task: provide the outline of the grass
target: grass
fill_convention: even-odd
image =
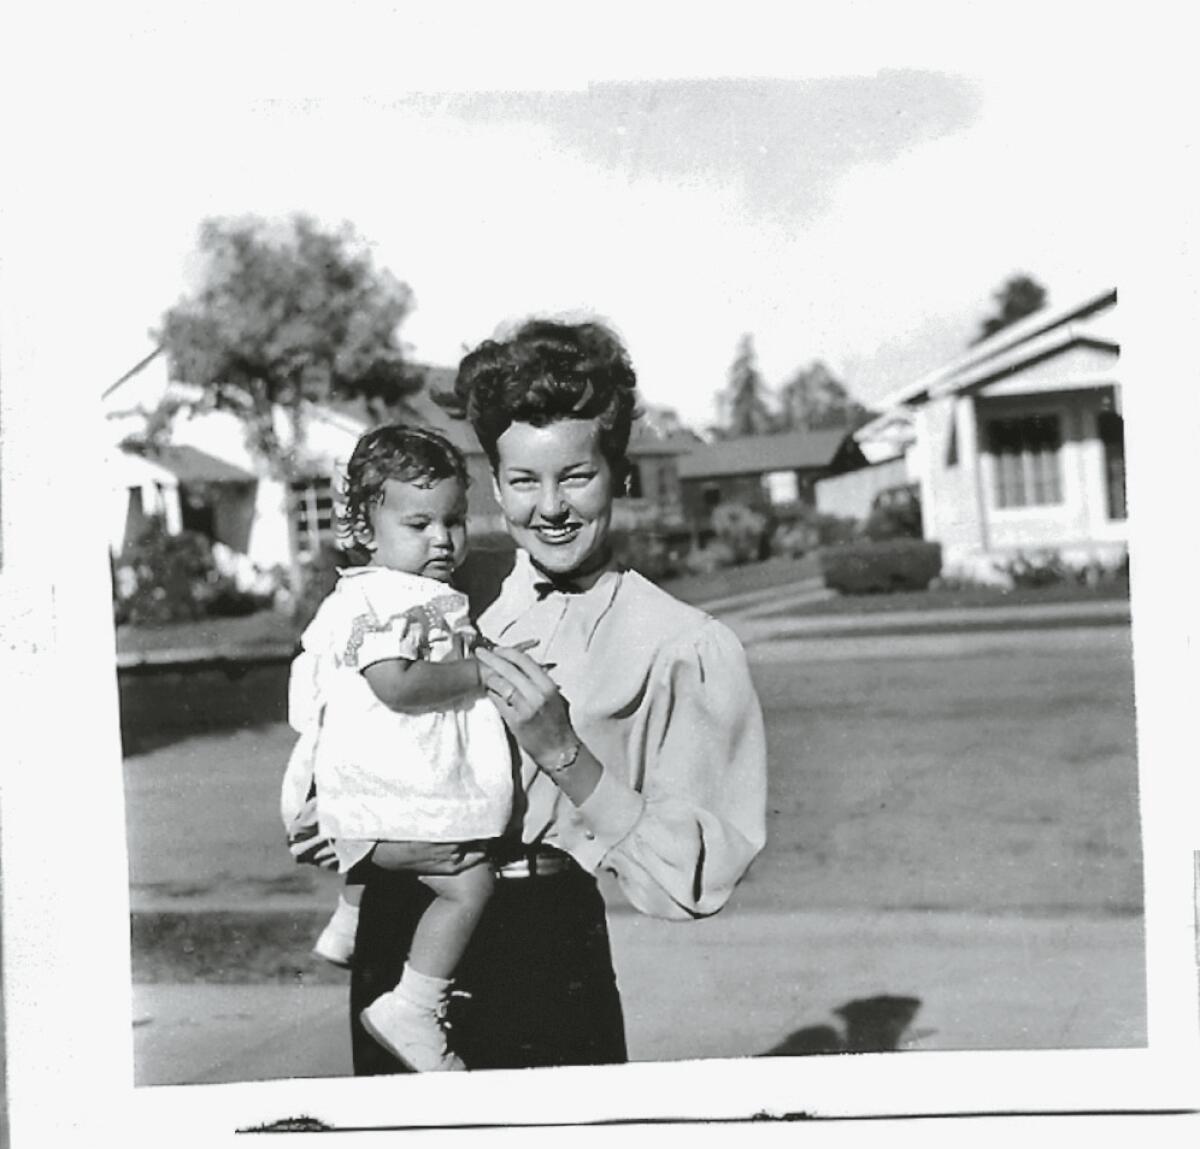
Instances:
[[[867,639],[857,641],[855,658],[758,662],[753,671],[767,721],[770,752],[768,844],[735,897],[735,908],[888,912],[909,909],[991,914],[1125,916],[1141,912],[1141,874],[1130,647],[1126,630],[1105,628],[983,655],[901,657],[902,647]],[[235,730],[176,733],[175,740],[127,758],[125,769],[136,977],[140,980],[291,981],[344,977],[312,961],[307,950],[334,903],[337,878],[293,865],[276,815],[279,779],[294,736],[276,722]],[[200,678],[189,693],[205,692]]]

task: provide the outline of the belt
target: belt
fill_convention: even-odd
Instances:
[[[542,878],[565,874],[576,868],[576,863],[564,852],[546,847],[534,847],[519,853],[516,857],[504,862],[498,861],[496,865],[496,876],[503,880]]]

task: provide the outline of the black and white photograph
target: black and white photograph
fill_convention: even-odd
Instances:
[[[57,1121],[76,1134],[107,1105],[135,1144],[180,1127],[202,1140],[270,1131],[525,1130],[681,1121],[716,1137],[723,1122],[937,1114],[1143,1113],[1178,1122],[1200,1102],[1194,740],[1173,729],[1196,697],[1193,559],[1194,363],[1165,378],[1170,353],[1151,333],[1195,314],[1187,241],[1168,242],[1151,298],[1144,247],[1130,255],[1130,109],[1109,54],[1123,30],[1109,9],[1036,22],[1033,7],[914,5],[915,25],[880,4],[846,5],[820,53],[821,19],[618,6],[587,17],[533,4],[437,15],[413,6],[201,8],[187,18],[132,4],[109,24],[85,15],[61,66],[88,55],[85,84],[52,86],[13,133],[23,175],[5,193],[0,514],[8,664],[3,837],[5,1112],[20,1146]],[[47,1112],[48,1074],[83,1082],[59,1116]],[[694,23],[706,48],[653,51]],[[1162,219],[1190,193],[1164,176]]]

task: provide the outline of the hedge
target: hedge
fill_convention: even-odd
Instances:
[[[903,590],[923,590],[940,574],[942,561],[941,548],[938,543],[907,539],[895,539],[886,541],[849,543],[819,550],[817,557],[826,586],[843,594],[862,594]]]

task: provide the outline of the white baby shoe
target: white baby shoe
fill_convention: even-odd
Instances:
[[[465,1063],[448,1047],[443,1017],[444,1007],[434,1008],[420,1005],[401,995],[401,991],[397,989],[383,995],[361,1012],[360,1018],[365,1029],[379,1044],[416,1072],[461,1071],[466,1069]]]
[[[353,958],[359,914],[358,907],[339,897],[337,908],[317,940],[313,947],[313,953],[334,965],[343,968],[348,968]]]

